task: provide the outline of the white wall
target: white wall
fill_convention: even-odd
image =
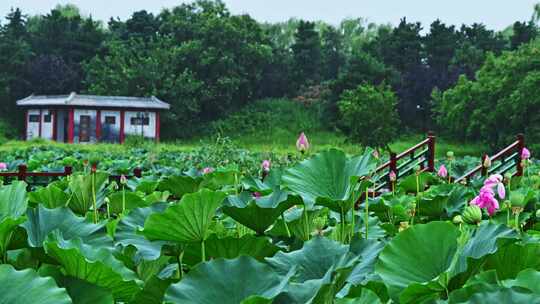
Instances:
[[[145,126],[137,125],[131,125],[131,118],[136,118],[139,112],[133,111],[126,111],[124,121],[124,132],[126,136],[131,135],[138,135],[140,136],[143,131],[144,133],[144,137],[149,138],[155,138],[156,128],[156,112],[141,112],[149,117],[149,125],[143,125]]]
[[[27,130],[26,139],[31,139],[40,137],[39,136],[39,121],[35,122],[30,122],[30,119],[31,115],[39,115],[40,111],[36,109],[29,109],[27,113],[27,125],[26,132]]]
[[[120,111],[116,111],[102,110],[101,113],[101,141],[110,142],[119,142],[120,120]],[[115,117],[115,124],[106,124],[106,116],[111,116]]]
[[[53,138],[53,119],[54,119],[52,111],[48,110],[49,109],[44,109],[43,111],[42,109],[42,114],[41,119],[42,123],[41,138],[52,140]],[[51,118],[49,122],[45,122],[45,115],[51,115]]]
[[[68,118],[68,111],[64,110],[57,110],[57,117],[55,117],[57,124],[56,123],[57,131],[57,139],[55,139],[59,142],[63,142],[67,141],[67,138],[64,138],[65,128],[69,128],[68,127],[67,123],[65,126],[65,119]]]

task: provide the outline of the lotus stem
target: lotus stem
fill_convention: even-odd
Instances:
[[[178,268],[179,270],[179,279],[183,278],[184,273],[183,268],[183,259],[184,251],[182,251],[177,257]]]
[[[205,262],[206,260],[205,246],[205,242],[204,239],[201,243],[201,252],[202,262]]]
[[[369,223],[369,192],[368,188],[366,188],[366,192],[365,209],[365,220],[364,218],[365,224],[365,236],[366,240],[368,239]]]
[[[417,203],[415,207],[414,216],[418,213],[420,217],[420,208],[419,203],[420,187],[419,178],[419,174],[416,174],[416,189],[417,187],[416,199]]]
[[[109,220],[111,216],[110,215],[110,202],[108,202],[106,206],[107,216],[107,217]]]
[[[291,235],[288,225],[284,216],[284,213],[281,214],[281,215],[287,235],[288,238],[291,238]]]
[[[342,205],[340,208],[340,224],[341,232],[340,230],[341,239],[342,243],[345,243],[345,218],[344,209]]]
[[[126,200],[125,191],[125,187],[126,186],[122,185],[122,215],[123,215],[126,209]]]
[[[98,216],[96,199],[95,180],[95,173],[91,173],[92,194],[93,205],[94,219],[94,224],[97,224],[98,220]]]
[[[304,206],[303,214],[304,218],[304,223],[306,238],[308,240],[310,240],[309,221],[309,220],[307,212],[307,207],[305,204]]]

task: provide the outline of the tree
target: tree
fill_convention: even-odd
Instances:
[[[338,104],[342,120],[342,128],[352,141],[358,142],[365,146],[380,147],[385,147],[389,149],[388,144],[396,138],[398,129],[400,123],[396,109],[397,99],[390,87],[384,84],[374,86],[367,84],[358,86],[355,90],[348,90],[344,92]]]
[[[330,26],[324,26],[321,32],[321,59],[322,63],[321,74],[323,80],[335,79],[339,73],[340,69],[344,63],[345,57],[344,58],[342,38],[340,34],[334,27]]]
[[[434,86],[442,90],[446,90],[457,79],[457,75],[449,73],[452,58],[455,56],[455,48],[459,38],[454,26],[447,26],[439,20],[437,20],[431,24],[430,31],[424,38],[424,47],[429,71],[428,72]]]
[[[309,85],[318,83],[320,79],[321,49],[321,43],[318,32],[315,29],[315,23],[307,21],[300,21],[295,36],[295,42],[292,47],[294,59],[294,68],[295,72],[294,81],[298,88],[303,85]]]
[[[514,50],[523,44],[525,44],[536,38],[538,34],[538,30],[536,26],[533,22],[528,22],[528,23],[516,21],[512,27],[513,31],[513,34],[510,39],[511,45],[511,49]]]

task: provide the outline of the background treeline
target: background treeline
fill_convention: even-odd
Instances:
[[[170,139],[193,137],[215,129],[232,129],[222,123],[229,118],[241,125],[242,117],[247,121],[258,115],[239,115],[234,113],[253,113],[245,107],[267,108],[258,99],[287,98],[308,108],[316,107],[317,118],[327,130],[342,130],[357,141],[363,141],[365,128],[379,128],[367,143],[382,146],[401,130],[416,132],[434,129],[461,140],[488,140],[495,145],[519,131],[537,134],[540,127],[540,44],[532,42],[539,34],[535,19],[515,22],[502,32],[492,31],[482,24],[451,26],[437,20],[427,26],[403,18],[397,27],[368,23],[362,18],[345,20],[338,25],[292,19],[284,23],[270,24],[257,22],[248,15],[232,15],[220,1],[199,1],[164,10],[156,15],[143,11],[136,12],[127,20],[112,19],[106,24],[80,14],[75,6],[58,6],[45,15],[30,16],[15,8],[0,25],[0,116],[11,135],[19,135],[22,122],[14,101],[32,94],[66,94],[72,91],[102,95],[157,96],[173,105],[164,120],[163,134]],[[381,115],[380,108],[387,109],[388,115]],[[282,101],[275,103],[276,107],[285,106]]]

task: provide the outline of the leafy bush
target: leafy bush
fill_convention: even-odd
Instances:
[[[342,95],[338,105],[342,119],[342,128],[349,136],[351,140],[361,143],[365,146],[384,147],[388,145],[396,136],[399,123],[399,119],[396,109],[396,97],[389,87],[383,84],[376,86],[365,84],[359,86],[354,90],[347,90]]]
[[[325,129],[320,121],[319,104],[308,106],[285,99],[266,99],[257,101],[245,107],[241,110],[231,115],[225,119],[214,122],[211,129],[213,134],[221,134],[229,136],[238,137],[246,135],[259,135],[267,137],[272,137],[277,134],[284,135],[294,138],[301,132],[308,131],[316,131]]]

